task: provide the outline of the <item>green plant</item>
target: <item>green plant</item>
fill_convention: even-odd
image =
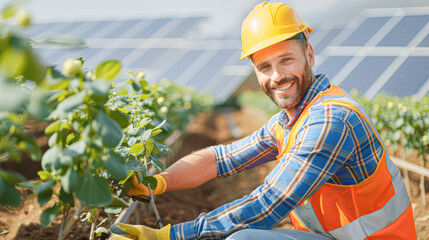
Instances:
[[[12,27],[2,27],[8,23],[1,22],[0,55],[0,99],[5,101],[0,108],[0,156],[2,161],[19,160],[21,155],[17,148],[30,154],[34,160],[40,160],[43,170],[38,172],[41,182],[29,182],[17,173],[0,170],[0,205],[17,206],[21,204],[20,193],[16,186],[23,188],[34,188],[40,206],[47,204],[50,199],[54,199],[54,204],[44,211],[41,217],[42,226],[48,226],[62,212],[63,218],[59,240],[64,237],[78,216],[92,224],[91,239],[95,233],[104,231],[95,229],[97,217],[102,210],[110,214],[115,214],[128,205],[122,198],[127,192],[131,183],[131,176],[136,175],[141,182],[156,188],[156,179],[147,175],[147,169],[151,166],[162,172],[166,167],[160,159],[170,148],[162,143],[174,129],[183,129],[192,115],[210,105],[210,98],[201,96],[189,89],[177,86],[167,81],[151,85],[144,78],[144,73],[129,73],[127,81],[118,85],[113,82],[121,72],[121,63],[115,60],[111,60],[100,63],[93,71],[84,69],[84,59],[70,59],[64,63],[62,73],[55,69],[44,67],[33,53],[29,40],[15,34]],[[23,124],[29,115],[51,122],[44,132],[50,136],[48,149],[43,155],[33,139],[24,132]],[[17,11],[16,5],[12,4],[3,11],[3,17],[12,18]],[[73,215],[69,212],[75,205],[76,199],[80,203]]]
[[[415,96],[409,96],[400,98],[395,96],[391,96],[383,93],[379,94],[371,100],[352,92],[353,97],[365,108],[386,144],[392,147],[393,151],[404,149],[407,156],[415,149],[425,164],[428,160],[429,148],[429,95],[419,99]]]

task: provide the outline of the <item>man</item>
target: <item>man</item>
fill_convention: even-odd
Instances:
[[[220,207],[208,213],[202,213],[196,220],[157,230],[141,226],[121,225],[122,230],[141,239],[349,239],[416,239],[411,204],[398,169],[391,161],[379,136],[363,109],[346,93],[338,87],[331,85],[326,75],[314,75],[311,69],[315,61],[312,46],[307,41],[307,36],[313,31],[287,4],[266,2],[257,5],[244,21],[242,28],[243,58],[248,57],[251,61],[261,88],[282,110],[260,129],[248,137],[226,146],[221,145],[204,149],[183,158],[156,177],[159,183],[155,193],[193,188],[211,179],[229,176],[273,160],[278,160],[278,164],[266,178],[265,182],[249,195]],[[296,230],[280,229],[270,230],[289,214]],[[147,189],[134,178],[133,188],[128,192],[133,195],[148,195]]]

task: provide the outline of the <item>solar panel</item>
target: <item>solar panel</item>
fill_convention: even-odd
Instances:
[[[117,48],[119,49],[115,49],[110,55],[111,56],[118,60],[120,60],[122,62],[129,54],[135,50],[136,49],[128,48]]]
[[[412,15],[408,16],[404,16],[395,26],[376,46],[407,46],[410,42],[417,34],[423,27],[423,26],[427,24],[429,20],[429,15]]]
[[[364,20],[363,23],[358,26],[341,45],[342,46],[362,46],[366,44],[369,40],[376,32],[380,30],[380,28],[392,17],[371,17]]]
[[[195,87],[196,89],[200,89],[204,87],[210,80],[212,78],[220,71],[223,65],[225,65],[226,61],[229,60],[236,50],[226,49],[222,49],[220,50],[216,50],[216,52],[212,58],[202,67],[191,77],[189,79],[191,82],[186,83],[186,85],[191,85]],[[211,51],[215,51],[213,50],[208,50]]]
[[[183,53],[183,50],[175,49],[176,48],[172,48],[170,49],[166,49],[166,50],[161,56],[154,60],[150,67],[159,71],[163,72],[168,69],[166,68],[171,64],[173,63],[175,57],[179,56],[182,51]]]
[[[312,44],[314,49],[315,54],[318,54],[322,52],[331,42],[342,30],[342,28],[334,28],[330,30],[329,29],[329,33],[315,45]],[[311,43],[311,39],[309,42]]]
[[[206,92],[217,93],[213,95],[216,102],[221,102],[229,98],[238,86],[242,83],[243,79],[242,77],[238,76],[223,76],[215,80],[217,84],[211,89],[205,88],[201,91]]]
[[[178,38],[183,36],[184,35],[198,23],[202,18],[193,17],[191,18],[184,18],[179,25],[174,28],[174,29],[164,36],[164,37],[169,38]]]
[[[421,41],[423,42],[420,42],[418,46],[421,47],[429,47],[429,34],[425,35],[427,36]]]
[[[341,82],[340,87],[341,87],[348,91],[355,89],[361,94],[365,93],[369,88],[378,78],[395,58],[396,57],[382,57],[370,56],[365,58],[364,58],[358,66]]]
[[[139,22],[138,20],[130,20],[128,21],[122,21],[120,25],[119,23],[114,30],[113,28],[108,34],[103,37],[108,38],[118,38],[125,32]]]
[[[318,73],[326,73],[328,77],[332,80],[335,76],[346,64],[352,57],[350,56],[330,56],[317,67],[314,70],[315,74]]]
[[[132,63],[129,66],[132,68],[150,68],[153,63],[163,56],[163,54],[168,50],[165,48],[151,48],[153,49],[149,49]]]
[[[91,37],[96,32],[100,29],[104,27],[107,23],[105,22],[88,22],[84,24],[85,30],[78,33],[74,33],[77,37],[84,38],[84,39],[87,38]]]
[[[56,24],[54,23],[47,23],[45,24],[36,24],[32,26],[31,25],[28,29],[24,30],[24,35],[29,37],[32,38],[36,38],[46,31],[47,30],[51,28]]]
[[[174,81],[179,78],[182,74],[188,67],[193,66],[194,61],[205,51],[202,50],[190,50],[180,57],[163,75],[165,77],[170,80]]]
[[[169,19],[156,19],[145,28],[141,31],[136,33],[133,37],[136,38],[147,38],[149,37],[165,25],[171,20]]]
[[[94,29],[94,31],[86,37],[89,38],[104,38],[106,34],[108,34],[111,30],[114,27],[119,23],[115,21],[101,21],[98,29]]]
[[[429,56],[425,56],[423,57],[408,57],[405,61],[385,84],[382,89],[389,94],[401,97],[416,94],[419,90],[429,79]]]

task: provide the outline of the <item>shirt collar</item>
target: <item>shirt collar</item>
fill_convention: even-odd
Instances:
[[[294,123],[297,119],[303,109],[315,98],[317,94],[329,88],[330,86],[330,82],[326,74],[319,74],[315,76],[316,78],[315,82],[312,84],[306,93],[295,114],[293,118],[290,121],[286,113],[283,109],[280,112],[278,120],[282,127],[287,128],[291,128]]]

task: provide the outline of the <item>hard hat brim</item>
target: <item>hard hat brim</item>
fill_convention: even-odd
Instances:
[[[246,52],[242,52],[240,59],[246,58],[247,57],[258,51],[263,49],[280,42],[283,41],[287,40],[298,34],[302,32],[304,32],[304,30],[300,31],[298,31],[296,32],[283,34],[271,37],[255,45]]]

